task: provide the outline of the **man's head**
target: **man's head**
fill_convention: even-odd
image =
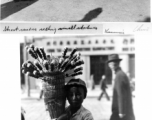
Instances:
[[[122,59],[119,58],[118,54],[111,54],[110,56],[109,54],[108,60],[109,61],[107,61],[109,66],[111,70],[115,71],[119,66],[120,62]]]
[[[65,89],[67,93],[67,98],[71,106],[71,107],[76,108],[76,107],[80,107],[83,102],[83,101],[86,97],[87,93],[87,90],[86,85],[84,81],[80,79],[72,79],[66,84]]]

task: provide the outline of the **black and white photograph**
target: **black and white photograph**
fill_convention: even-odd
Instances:
[[[151,78],[152,72],[152,27],[151,18],[152,12],[151,10],[152,0],[63,0],[0,0],[0,87],[0,120],[152,120],[151,110],[152,108],[152,82]]]
[[[50,120],[54,119],[61,120],[80,120],[84,119],[91,120],[135,120],[135,100],[136,96],[135,92],[136,88],[135,63],[136,56],[135,55],[135,39],[134,35],[85,35],[39,36],[26,36],[22,37],[22,42],[20,42],[20,66],[21,70],[20,74],[21,94],[21,101],[22,117],[25,118],[21,120]]]
[[[144,32],[138,32],[141,34],[118,34],[114,33],[110,34],[80,34],[82,35],[77,34],[69,35],[65,34],[59,35],[37,34],[2,34],[0,37],[0,53],[1,57],[0,62],[1,70],[0,68],[1,78],[0,91],[1,97],[0,101],[2,110],[0,109],[2,119],[29,120],[80,120],[84,119],[91,120],[151,120],[151,104],[152,98],[151,93],[152,89],[151,84],[151,70],[152,62],[151,64],[152,56],[151,52],[152,50],[151,43],[152,35]]]
[[[35,21],[42,22],[151,22],[150,1],[151,0],[54,0],[1,0],[1,1],[0,7],[1,11],[1,21],[5,21],[16,22],[20,21],[23,22],[37,22]]]

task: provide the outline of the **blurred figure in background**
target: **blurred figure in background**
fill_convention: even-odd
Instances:
[[[108,64],[111,70],[115,72],[114,86],[113,90],[113,94],[112,109],[112,114],[110,120],[135,120],[133,109],[132,102],[132,96],[131,91],[130,84],[129,80],[127,76],[121,69],[119,66],[121,60],[117,54],[111,54],[113,55],[109,55],[108,60]]]
[[[129,79],[131,91],[132,92],[132,96],[135,97],[134,93],[135,89],[135,78],[131,78],[130,75],[130,73],[128,72],[126,73]]]
[[[95,88],[94,75],[92,73],[90,80],[91,78],[91,89],[94,90]]]
[[[106,83],[106,79],[105,75],[103,75],[101,80],[100,83],[102,92],[101,93],[99,97],[98,98],[99,102],[104,94],[105,94],[105,95],[108,101],[109,100],[110,100],[108,93],[106,91],[107,86]]]
[[[41,100],[43,96],[43,92],[44,94],[42,86],[42,81],[40,79],[38,82],[39,89],[40,87],[40,92],[38,100]]]

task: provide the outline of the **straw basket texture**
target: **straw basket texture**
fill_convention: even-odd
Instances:
[[[43,82],[44,97],[44,101],[46,105],[47,109],[49,112],[51,119],[57,118],[64,112],[65,108],[65,98],[64,83],[65,85],[64,73],[59,72],[55,72],[53,73],[49,73],[45,74],[43,78],[42,79],[46,82]]]

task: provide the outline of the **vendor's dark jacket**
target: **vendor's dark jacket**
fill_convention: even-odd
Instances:
[[[132,101],[132,97],[131,92],[129,80],[127,76],[121,69],[122,68],[118,68],[118,69],[115,74],[116,74],[114,82],[113,94],[112,109],[112,113],[111,120],[119,120],[119,118],[118,114],[125,114],[125,119],[122,120],[133,120],[135,119],[133,111]]]

